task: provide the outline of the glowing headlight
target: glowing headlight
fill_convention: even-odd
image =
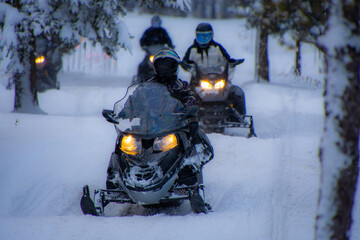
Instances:
[[[152,62],[153,64],[154,59],[154,55],[151,55],[149,58],[150,62]]]
[[[208,90],[212,89],[212,84],[206,80],[201,80],[201,81],[200,85],[202,89]]]
[[[222,79],[218,81],[217,81],[215,85],[214,86],[215,89],[220,89],[225,87],[225,81],[226,80]]]
[[[40,64],[45,62],[45,57],[44,56],[40,56],[36,58],[35,61],[36,64]]]
[[[141,150],[142,145],[141,144],[141,140],[135,138],[130,135],[126,136],[124,136],[121,141],[121,144],[120,149],[127,154],[134,155],[139,154]]]
[[[153,150],[156,151],[160,151],[164,152],[169,150],[177,146],[178,145],[178,141],[176,136],[173,134],[171,134],[164,137],[156,138],[153,145]]]

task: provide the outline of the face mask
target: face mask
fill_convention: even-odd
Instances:
[[[178,67],[178,62],[170,58],[162,58],[164,59],[159,59],[154,63],[154,67],[157,75],[162,78],[171,77],[173,77],[177,75]]]

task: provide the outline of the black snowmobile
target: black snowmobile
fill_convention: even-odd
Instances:
[[[245,95],[243,91],[240,87],[231,84],[229,77],[229,69],[233,70],[238,65],[244,62],[244,58],[227,63],[225,67],[221,66],[217,66],[202,68],[194,64],[181,63],[182,67],[186,70],[191,72],[192,75],[190,85],[199,103],[199,111],[200,127],[207,133],[223,133],[226,128],[245,128],[249,129],[248,137],[256,136],[254,128],[253,119],[252,115],[246,115]]]
[[[35,58],[36,56],[35,62],[37,71],[36,72],[36,88],[38,92],[43,92],[49,89],[59,89],[60,87],[59,83],[57,80],[57,73],[61,70],[62,66],[62,54],[56,42],[46,38],[46,37],[41,36],[36,39],[36,47]]]
[[[139,64],[138,69],[137,76],[134,76],[132,83],[140,83],[145,81],[155,76],[155,72],[153,64],[153,60],[155,53],[164,48],[168,48],[166,44],[155,44],[155,45],[143,47],[143,49],[146,53],[144,58],[142,62]]]
[[[83,196],[81,200],[81,207],[84,214],[103,215],[105,206],[112,202],[137,204],[146,207],[177,205],[181,204],[184,200],[189,200],[192,211],[196,213],[207,213],[211,208],[209,204],[205,202],[204,187],[202,173],[202,167],[213,158],[212,151],[206,151],[211,145],[205,134],[199,128],[198,133],[203,135],[195,145],[189,127],[196,118],[196,106],[185,109],[183,104],[171,96],[166,87],[158,83],[146,82],[129,87],[127,95],[121,100],[115,103],[113,110],[104,110],[103,115],[109,123],[113,123],[118,134],[115,149],[111,156],[107,172],[106,189],[95,190],[93,200],[91,199],[88,185],[83,187]]]

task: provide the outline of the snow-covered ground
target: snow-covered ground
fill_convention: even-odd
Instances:
[[[323,125],[323,109],[321,64],[316,52],[309,45],[303,48],[304,78],[295,78],[291,73],[295,53],[279,45],[274,39],[270,43],[271,84],[258,84],[254,82],[254,31],[245,29],[243,20],[221,20],[211,21],[215,31],[215,40],[223,44],[233,58],[246,58],[246,62],[238,67],[233,82],[241,86],[246,93],[247,111],[254,116],[255,128],[258,137],[249,139],[239,136],[239,130],[228,130],[225,135],[215,134],[208,135],[215,149],[215,158],[204,167],[204,180],[206,187],[206,198],[213,208],[213,212],[206,215],[192,213],[187,203],[176,209],[155,211],[132,205],[110,205],[106,210],[107,217],[83,216],[79,204],[83,185],[89,184],[91,189],[104,187],[108,162],[115,143],[116,134],[113,126],[101,117],[102,108],[112,108],[113,103],[123,95],[145,53],[138,48],[138,39],[149,24],[151,16],[131,14],[124,18],[134,39],[132,55],[122,50],[117,62],[103,58],[94,59],[98,53],[97,49],[79,50],[75,54],[64,59],[64,70],[59,76],[61,89],[39,94],[40,107],[49,115],[11,114],[14,92],[6,90],[7,78],[1,75],[0,83],[0,239],[8,240],[29,239],[33,240],[64,239],[185,239],[304,240],[313,239],[317,200],[319,188],[320,165],[317,156]],[[163,23],[172,38],[178,52],[181,57],[193,40],[195,27],[201,19],[163,17]],[[352,240],[360,240],[360,195],[358,190],[354,215],[355,221],[352,231]],[[188,75],[181,71],[182,78],[186,80]]]

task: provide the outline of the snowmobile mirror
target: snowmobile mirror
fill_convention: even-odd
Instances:
[[[103,117],[109,122],[115,124],[119,124],[119,122],[114,119],[115,116],[113,111],[111,110],[104,109],[102,112]]]

